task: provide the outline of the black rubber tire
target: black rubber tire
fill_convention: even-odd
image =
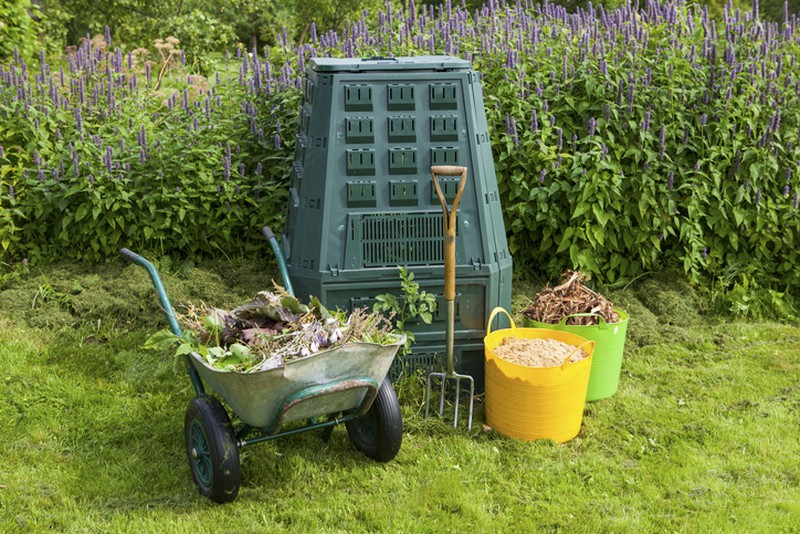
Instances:
[[[192,476],[200,494],[217,503],[231,502],[237,498],[240,482],[240,464],[238,448],[234,440],[232,425],[225,409],[216,398],[202,395],[192,399],[187,408],[185,416],[185,437],[186,451]]]
[[[396,456],[400,449],[402,441],[402,415],[396,394],[390,381],[385,379],[369,411],[360,417],[345,423],[349,437],[354,446],[368,457],[379,462],[388,462]]]

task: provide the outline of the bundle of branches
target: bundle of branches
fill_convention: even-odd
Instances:
[[[576,271],[569,270],[561,275],[562,283],[555,287],[547,287],[537,294],[533,301],[523,314],[530,319],[539,322],[549,324],[558,324],[564,317],[576,314],[597,314],[585,316],[569,317],[565,323],[569,325],[599,325],[599,320],[597,316],[601,316],[606,322],[613,323],[619,321],[619,314],[613,310],[613,304],[601,295],[585,286],[584,282],[588,281],[588,276]]]

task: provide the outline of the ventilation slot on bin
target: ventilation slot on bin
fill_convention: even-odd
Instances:
[[[431,214],[398,213],[394,214],[364,214],[357,220],[351,219],[351,225],[358,225],[361,236],[362,263],[364,267],[377,267],[394,266],[399,264],[406,265],[434,264],[443,262],[443,226],[440,213]]]

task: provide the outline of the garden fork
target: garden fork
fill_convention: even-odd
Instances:
[[[444,295],[447,308],[446,343],[446,372],[440,373],[430,373],[427,378],[425,415],[428,417],[431,394],[431,387],[433,379],[438,377],[441,381],[439,407],[439,416],[442,416],[444,408],[445,386],[448,381],[455,381],[455,406],[454,427],[457,427],[460,397],[461,381],[469,382],[469,411],[468,430],[471,430],[473,413],[474,391],[474,380],[471,376],[455,372],[454,361],[455,286],[456,254],[455,240],[456,230],[457,208],[465,188],[467,177],[467,168],[454,166],[433,166],[431,169],[433,184],[442,207],[444,218],[444,268],[445,288]],[[453,201],[452,207],[448,210],[447,201],[439,182],[437,175],[448,176],[460,176],[457,192]]]

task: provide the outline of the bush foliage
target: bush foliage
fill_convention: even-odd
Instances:
[[[307,59],[316,56],[346,56],[450,54],[470,59],[483,76],[484,92],[510,245],[516,261],[554,275],[567,267],[583,269],[603,282],[625,281],[647,271],[678,265],[697,280],[710,276],[734,279],[739,272],[771,281],[776,289],[800,287],[798,194],[800,150],[800,65],[796,63],[800,30],[794,14],[781,23],[763,23],[754,12],[725,9],[721,22],[709,18],[707,11],[681,1],[611,9],[589,7],[570,15],[562,7],[526,2],[491,2],[475,12],[447,4],[379,13],[375,24],[367,14],[336,32],[310,27],[307,43],[299,46],[284,42],[230,60],[231,69],[208,79],[187,75],[177,42],[161,42],[149,62],[142,51],[122,51],[109,45],[110,35],[86,42],[60,66],[11,60],[0,72],[0,171],[2,175],[0,244],[4,262],[62,256],[98,261],[124,245],[193,257],[245,253],[260,245],[256,229],[265,223],[280,226],[292,153],[301,77]]]

